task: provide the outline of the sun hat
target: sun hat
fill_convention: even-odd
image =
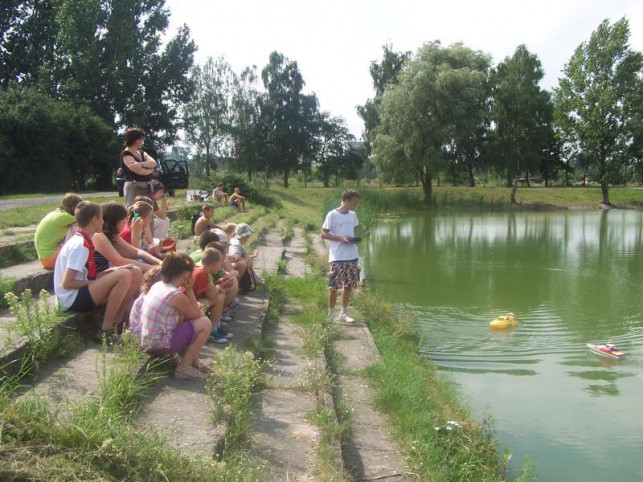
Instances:
[[[238,239],[251,235],[254,231],[248,224],[244,223],[241,223],[236,226],[235,231],[235,238]]]
[[[227,235],[223,230],[215,228],[213,231],[219,236],[219,242],[225,243],[226,244],[230,244],[230,242]]]

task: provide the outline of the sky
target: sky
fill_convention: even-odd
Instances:
[[[525,2],[513,0],[448,0],[443,2],[410,0],[238,0],[224,2],[209,0],[165,0],[170,14],[169,36],[173,36],[180,25],[187,24],[198,49],[194,62],[202,65],[208,57],[223,56],[237,73],[247,66],[256,65],[259,73],[267,63],[271,52],[278,51],[297,63],[306,85],[304,91],[317,94],[321,110],[345,119],[350,130],[359,140],[363,131],[363,124],[355,109],[375,95],[369,71],[370,62],[382,60],[382,45],[392,44],[394,51],[410,51],[414,53],[426,42],[438,40],[445,46],[458,42],[491,55],[493,66],[512,55],[518,45],[523,44],[541,60],[545,74],[541,86],[547,90],[556,86],[562,70],[579,44],[588,41],[592,33],[604,19],[614,22],[625,16],[630,24],[630,47],[643,52],[643,0],[542,0],[538,2]]]

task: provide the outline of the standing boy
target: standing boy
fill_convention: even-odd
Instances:
[[[330,247],[329,262],[331,266],[328,282],[329,289],[328,304],[328,312],[331,319],[334,315],[334,311],[338,289],[342,289],[341,306],[338,320],[351,324],[355,320],[347,315],[347,307],[352,289],[357,287],[359,279],[358,252],[354,237],[359,224],[355,211],[359,201],[359,193],[354,190],[347,190],[343,193],[341,205],[327,214],[322,227],[321,238],[330,241]]]
[[[97,276],[94,258],[93,234],[102,230],[103,220],[101,207],[94,203],[82,201],[74,211],[79,230],[63,246],[57,258],[54,273],[54,289],[58,305],[65,310],[81,312],[89,311],[100,305],[106,304],[101,330],[98,333],[97,342],[106,336],[110,342],[118,338],[114,330],[115,325],[120,323],[130,302],[140,287],[133,284],[135,273],[131,270],[139,270],[137,280],[141,279],[140,269],[131,265],[107,269]]]

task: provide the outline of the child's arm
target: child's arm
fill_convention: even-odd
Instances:
[[[63,275],[62,280],[62,287],[67,290],[78,290],[81,288],[90,284],[90,280],[76,280],[75,278],[77,271],[70,268],[66,268]]]

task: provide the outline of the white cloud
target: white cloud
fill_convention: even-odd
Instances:
[[[446,45],[461,41],[471,48],[491,54],[495,64],[512,54],[517,46],[523,43],[541,59],[545,71],[544,88],[550,88],[556,85],[562,69],[580,43],[588,40],[593,31],[605,17],[613,22],[626,15],[630,23],[632,49],[643,51],[643,2],[631,0],[614,0],[610,2],[594,0],[543,0],[539,2],[517,2],[513,0],[493,0],[486,2],[459,0],[436,2],[413,0],[350,0],[302,1],[292,0],[217,2],[209,0],[166,0],[166,6],[171,11],[170,35],[184,22],[190,27],[192,37],[199,48],[196,58],[200,64],[208,57],[224,56],[237,72],[249,65],[257,65],[259,72],[267,62],[269,54],[275,50],[298,62],[308,91],[317,93],[322,109],[345,118],[353,133],[358,137],[364,127],[354,108],[374,95],[368,68],[371,62],[380,59],[382,45],[392,43],[395,50],[416,50],[426,41],[439,40]]]

